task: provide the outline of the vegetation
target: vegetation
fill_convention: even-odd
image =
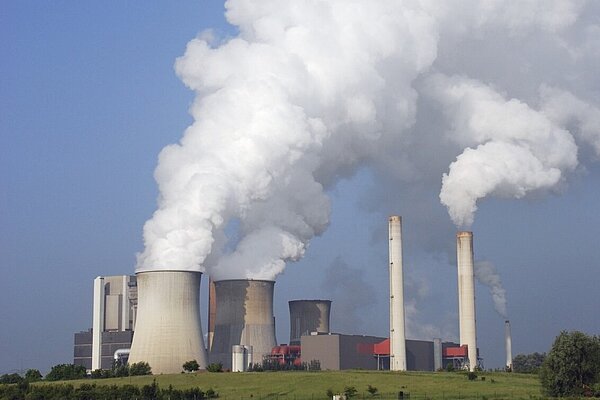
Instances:
[[[480,380],[468,381],[464,371],[451,373],[371,371],[356,370],[352,371],[291,372],[247,373],[218,373],[182,374],[147,376],[138,376],[98,380],[90,379],[69,382],[76,388],[83,384],[92,385],[122,386],[130,384],[139,387],[152,384],[154,380],[162,388],[171,387],[178,390],[190,389],[195,387],[210,388],[219,393],[219,398],[225,400],[309,400],[325,400],[328,388],[332,394],[344,393],[344,388],[352,386],[356,388],[358,394],[353,399],[371,398],[368,389],[369,385],[378,389],[375,399],[397,399],[401,390],[407,399],[410,394],[410,400],[448,400],[452,399],[471,400],[487,398],[488,400],[503,399],[528,399],[539,398],[541,388],[539,380],[536,375],[498,372],[478,372],[479,377],[486,377],[485,381]],[[43,381],[30,385],[34,386],[55,385]]]
[[[212,363],[207,366],[207,371],[210,372],[223,372],[223,367],[221,363]]]
[[[513,362],[512,371],[519,373],[538,373],[546,356],[546,353],[539,353],[535,352],[530,354],[518,354],[513,358]]]
[[[540,379],[545,394],[552,397],[579,396],[583,395],[590,396],[595,394],[595,386],[600,380],[600,337],[593,337],[580,332],[570,332],[563,331],[555,340],[551,349],[542,365],[540,372]]]
[[[28,369],[26,372],[26,373],[24,378],[29,382],[33,382],[38,381],[42,379],[42,375],[39,370],[35,369]]]
[[[45,379],[49,381],[70,380],[81,379],[86,377],[86,371],[85,367],[79,365],[69,364],[59,364],[52,367],[50,372],[46,375]]]
[[[218,395],[212,388],[204,392],[199,388],[195,387],[184,389],[175,389],[171,386],[166,389],[161,389],[155,379],[151,384],[144,385],[140,387],[128,384],[122,385],[112,385],[108,386],[84,383],[76,387],[69,384],[35,385],[4,385],[0,386],[0,399],[23,399],[66,400],[94,399],[151,400],[198,400],[209,399],[218,397]]]
[[[130,365],[129,366],[129,376],[151,375],[152,374],[150,365],[146,362],[140,361],[142,362],[134,363]]]
[[[367,391],[369,392],[371,396],[375,396],[377,394],[378,390],[377,388],[371,385],[368,385]]]
[[[201,368],[196,360],[192,360],[184,363],[182,367],[184,371],[189,372],[194,372],[199,370]]]

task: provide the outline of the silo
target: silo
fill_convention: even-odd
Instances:
[[[331,300],[293,300],[289,301],[290,323],[290,344],[300,344],[301,335],[307,335],[312,332],[329,333]]]
[[[273,299],[274,281],[256,280],[223,280],[215,282],[215,298],[216,310],[213,340],[210,353],[210,362],[217,362],[222,364],[224,369],[232,369],[232,346],[237,345],[252,346],[254,362],[260,363],[264,355],[269,355],[276,344],[273,308]]]
[[[473,254],[473,236],[472,232],[457,232],[457,255],[458,277],[459,319],[460,345],[468,345],[469,370],[473,371],[477,364],[476,316],[475,307],[475,294],[474,277]]]
[[[152,369],[153,374],[178,373],[182,371],[182,365],[187,361],[196,360],[203,370],[207,365],[207,357],[201,328],[199,296],[201,276],[200,272],[191,271],[157,270],[137,272],[138,296],[138,308],[136,325],[129,360],[130,364],[143,361],[148,363]]]
[[[389,317],[390,339],[390,370],[395,371],[407,371],[406,345],[403,285],[402,233],[402,221],[400,216],[389,216],[389,286],[390,290]]]

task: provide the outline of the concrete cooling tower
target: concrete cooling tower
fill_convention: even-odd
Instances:
[[[187,361],[196,360],[203,370],[207,365],[207,357],[201,327],[199,297],[201,273],[192,271],[180,271],[158,270],[137,273],[138,297],[138,309],[137,320],[129,360],[130,364],[143,361],[149,364],[154,374],[178,373],[182,371],[182,365]]]
[[[272,348],[276,346],[275,328],[273,308],[273,301],[274,281],[256,280],[224,280],[215,282],[215,297],[216,311],[214,327],[214,334],[210,354],[210,362],[222,363],[224,369],[232,369],[232,347],[235,345],[252,346],[254,363],[262,363],[263,356],[271,353]]]
[[[460,345],[468,345],[469,370],[473,371],[477,364],[476,316],[475,307],[474,265],[473,264],[473,236],[472,232],[457,232],[457,254],[458,276],[459,318]]]
[[[308,335],[312,332],[326,333],[330,332],[329,324],[330,318],[331,300],[293,300],[289,301],[290,323],[290,344],[295,345],[300,344],[301,335]]]

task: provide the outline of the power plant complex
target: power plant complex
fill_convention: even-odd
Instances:
[[[180,373],[185,362],[195,360],[203,370],[211,363],[220,363],[226,371],[246,371],[253,365],[266,361],[298,367],[307,363],[317,363],[321,369],[344,369],[357,368],[399,371],[414,370],[433,371],[449,366],[472,370],[481,364],[477,346],[472,232],[458,232],[456,236],[460,343],[406,339],[405,326],[402,239],[402,220],[400,216],[390,216],[389,221],[389,337],[381,337],[334,333],[330,330],[330,317],[335,308],[330,300],[314,299],[289,300],[290,335],[288,344],[277,345],[273,302],[275,281],[243,279],[209,281],[207,339],[203,334],[200,316],[200,286],[202,273],[192,271],[162,270],[138,271],[135,276],[98,277],[94,281],[93,327],[89,330],[75,334],[74,363],[91,370],[112,368],[113,362],[148,362],[154,374]],[[506,364],[509,369],[512,364],[510,325],[506,320],[505,327]]]

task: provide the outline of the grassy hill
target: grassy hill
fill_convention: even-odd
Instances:
[[[357,390],[357,399],[372,398],[367,389],[369,385],[378,388],[378,394],[373,399],[385,399],[398,398],[398,392],[402,391],[413,400],[430,399],[529,399],[541,396],[539,381],[535,375],[479,372],[476,380],[469,381],[465,373],[456,373],[440,372],[436,373],[414,372],[362,371],[325,371],[317,372],[205,373],[129,377],[98,380],[70,381],[75,385],[83,383],[95,383],[99,385],[127,384],[140,385],[151,384],[154,378],[162,389],[171,385],[177,389],[199,387],[205,391],[210,388],[216,391],[221,399],[279,399],[283,400],[308,399],[326,399],[327,390],[331,389],[335,393],[342,392],[345,387],[352,386]]]

